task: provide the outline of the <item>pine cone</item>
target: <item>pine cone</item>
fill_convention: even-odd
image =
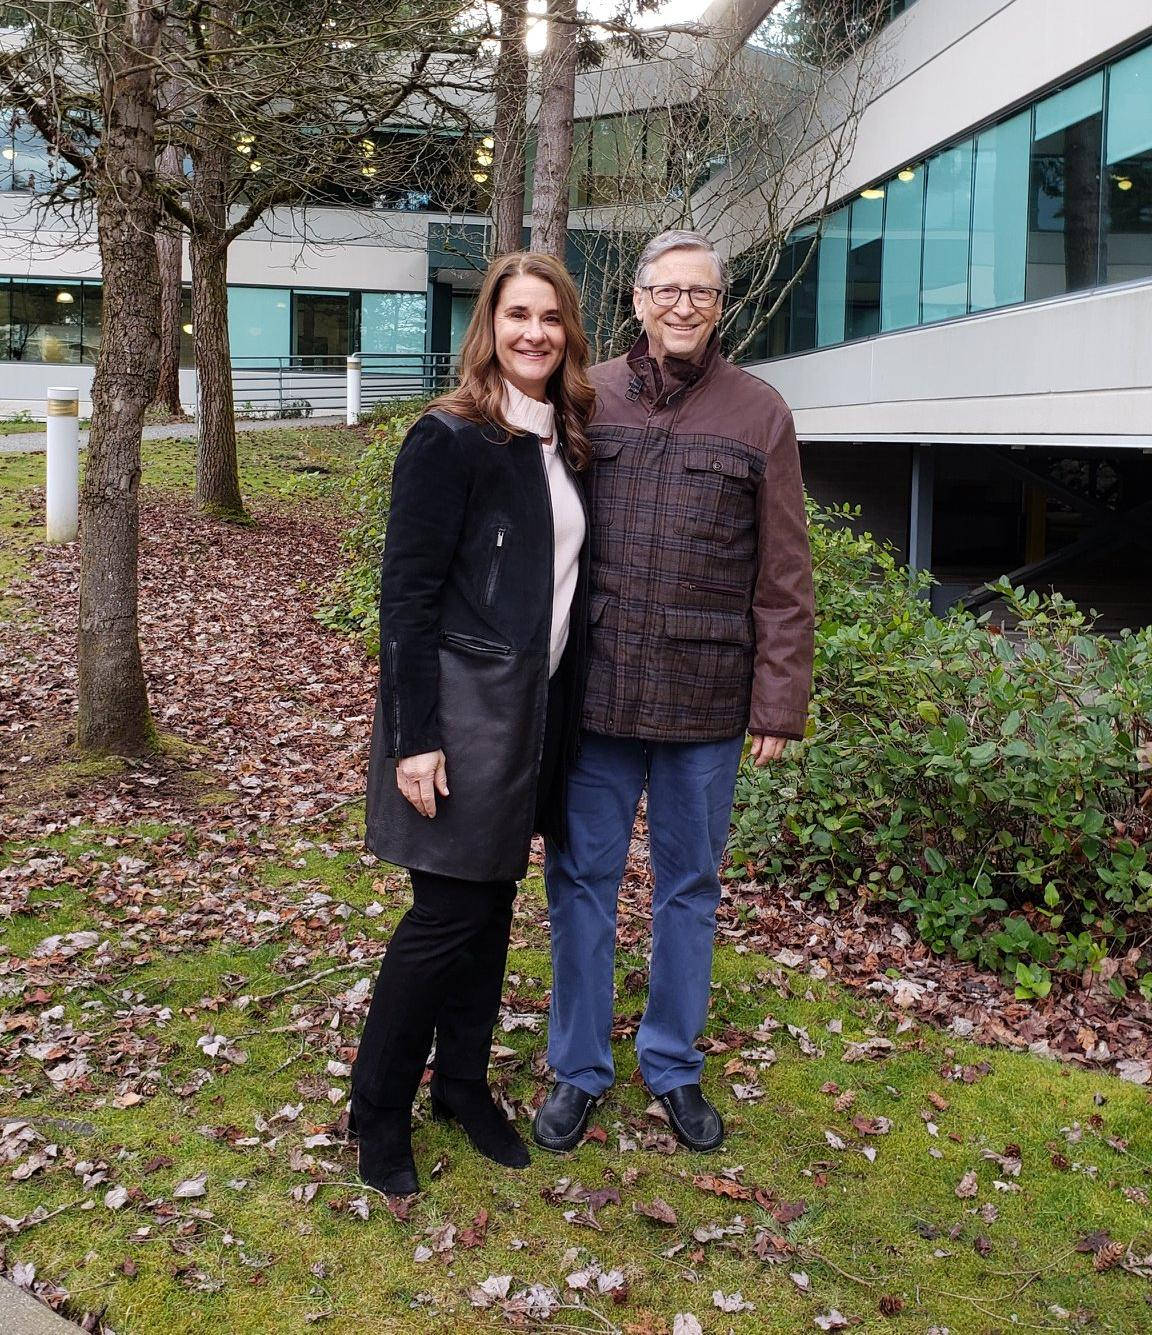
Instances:
[[[1126,1250],[1125,1244],[1118,1241],[1111,1241],[1106,1243],[1096,1252],[1093,1262],[1094,1271],[1101,1272],[1111,1270],[1123,1257]]]
[[[896,1316],[906,1307],[903,1299],[897,1295],[887,1294],[881,1297],[878,1305],[880,1313],[886,1317]]]

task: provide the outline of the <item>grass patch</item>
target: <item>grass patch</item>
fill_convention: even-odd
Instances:
[[[300,427],[237,432],[237,452],[244,495],[289,498],[333,495],[343,477],[349,474],[364,443],[364,434],[356,429],[333,427]],[[191,490],[195,481],[195,439],[169,438],[142,442],[142,485],[163,491]]]
[[[0,454],[0,622],[16,613],[15,586],[25,577],[28,553],[33,546],[44,540],[42,499],[44,482],[44,459],[42,455],[28,454]]]
[[[78,867],[95,858],[121,892],[86,896],[49,877],[5,929],[8,948],[19,957],[47,934],[92,929],[111,943],[109,960],[89,964],[30,1011],[63,1004],[66,1023],[91,1034],[94,1052],[141,1045],[117,1081],[95,1060],[87,1089],[54,1090],[37,1060],[24,1055],[0,1081],[7,1114],[34,1122],[59,1149],[54,1161],[27,1181],[5,1181],[4,1213],[17,1220],[38,1206],[69,1208],[7,1241],[8,1252],[74,1293],[72,1312],[102,1307],[117,1331],[297,1332],[312,1323],[337,1329],[432,1332],[499,1328],[502,1312],[472,1308],[468,1291],[491,1275],[512,1275],[512,1293],[539,1283],[570,1304],[552,1324],[576,1330],[669,1331],[675,1312],[694,1312],[706,1331],[800,1332],[833,1307],[874,1331],[1070,1328],[1056,1312],[1095,1314],[1094,1330],[1146,1331],[1150,1282],[1115,1268],[1098,1274],[1076,1241],[1099,1229],[1144,1255],[1151,1251],[1152,1122],[1146,1090],[1021,1054],[976,1048],[924,1027],[900,1032],[882,1007],[725,947],[717,952],[707,1081],[730,1126],[726,1148],[710,1157],[643,1149],[644,1137],[665,1129],[648,1115],[629,1040],[617,1043],[618,1083],[594,1119],[606,1138],[559,1158],[539,1154],[522,1174],[479,1160],[455,1128],[430,1122],[422,1095],[414,1143],[425,1192],[404,1222],[356,1184],[354,1155],[332,1131],[349,1084],[341,1066],[358,1037],[362,1014],[345,995],[374,965],[344,967],[263,1006],[252,1000],[347,962],[346,945],[387,936],[406,899],[396,877],[363,865],[352,846],[263,841],[263,859],[233,892],[274,919],[243,941],[231,936],[221,904],[221,934],[188,940],[179,918],[202,894],[193,881],[159,876],[173,851],[144,868],[116,860],[179,833],[155,829],[120,834],[75,830],[39,846]],[[538,879],[522,895],[509,965],[516,1014],[542,1014],[549,969]],[[510,1099],[522,1109],[542,1082],[543,1026],[497,1034],[505,1051],[495,1069]],[[721,1196],[692,1180],[724,1174],[779,1201],[806,1203],[794,1222],[779,1224],[764,1203]],[[620,1193],[589,1225],[579,1205],[554,1199],[561,1178]],[[626,1278],[615,1296],[566,1289],[566,1277],[595,1263]],[[479,1246],[456,1245],[417,1261],[447,1223],[465,1231],[488,1212]],[[618,1015],[640,1011],[644,988],[627,958],[618,972]],[[886,1060],[845,1063],[845,1042],[875,1037],[893,1043]],[[659,1197],[677,1213],[671,1228],[633,1211]],[[204,1036],[224,1035],[243,1063],[205,1053]],[[107,1178],[85,1189],[75,1162],[106,1165]],[[176,1185],[205,1174],[205,1196],[177,1198]],[[1019,1149],[1019,1177],[984,1154]],[[770,1233],[790,1252],[777,1264],[760,1259]],[[712,1293],[753,1303],[754,1310],[718,1312]],[[864,1134],[852,1118],[889,1119],[888,1134]],[[830,1085],[856,1092],[850,1108],[837,1113]],[[103,1202],[115,1186],[130,1192],[118,1211]],[[955,1188],[972,1171],[977,1194],[958,1199]],[[126,1088],[143,1094],[134,1107],[114,1106]],[[732,1085],[759,1086],[761,1096],[740,1100]],[[180,846],[191,859],[203,850],[191,835]],[[974,1084],[941,1074],[969,1066]],[[807,1274],[811,1291],[802,1293],[788,1274]],[[29,850],[7,847],[4,860],[17,863]],[[293,1190],[316,1186],[313,1199],[293,1199]]]

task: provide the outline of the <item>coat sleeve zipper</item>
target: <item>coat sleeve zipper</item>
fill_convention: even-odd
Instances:
[[[388,647],[388,658],[391,682],[392,708],[393,742],[395,754],[399,754],[400,748],[400,703],[398,690],[397,645],[395,641],[390,641]]]
[[[490,606],[494,597],[495,591],[507,529],[505,526],[500,526],[497,531],[495,547],[490,568],[484,599],[485,606]]]

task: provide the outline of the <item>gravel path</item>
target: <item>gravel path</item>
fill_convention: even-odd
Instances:
[[[315,416],[310,418],[266,419],[236,422],[237,432],[261,431],[271,429],[343,425],[346,419],[342,416]],[[45,452],[45,433],[42,429],[0,436],[0,453],[22,453]],[[143,431],[143,439],[194,439],[198,434],[198,424],[194,422],[146,426]],[[80,445],[87,446],[88,430],[80,432]]]

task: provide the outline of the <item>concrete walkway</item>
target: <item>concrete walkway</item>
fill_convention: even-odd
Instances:
[[[4,1279],[0,1279],[0,1335],[65,1335],[65,1332],[77,1329],[76,1325],[59,1316],[29,1293]]]
[[[296,429],[304,427],[331,427],[345,424],[345,416],[315,416],[307,418],[245,420],[236,422],[236,432],[251,432],[283,428]],[[44,452],[46,447],[45,433],[42,429],[0,436],[0,453],[21,453]],[[195,439],[199,433],[199,426],[195,421],[168,425],[148,425],[143,430],[143,439]],[[89,433],[85,430],[80,432],[80,447],[86,447]],[[0,1326],[0,1335],[4,1332]]]

